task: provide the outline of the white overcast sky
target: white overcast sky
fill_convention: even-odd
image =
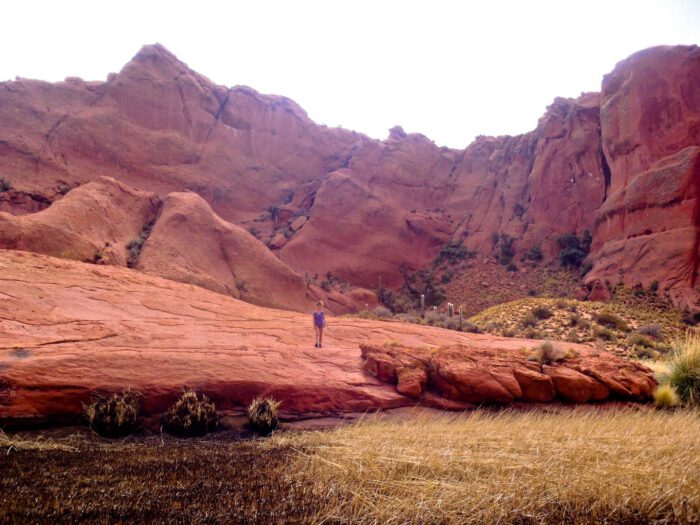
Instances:
[[[470,1],[363,1],[278,1],[258,0],[218,2],[138,1],[16,1],[4,2],[0,22],[0,80],[24,77],[57,81],[71,75],[91,80],[104,80],[109,72],[117,71],[145,44],[160,42],[191,67],[219,84],[250,86],[261,92],[284,95],[297,101],[316,122],[357,130],[376,138],[386,138],[389,127],[399,124],[407,131],[424,133],[438,144],[463,148],[477,135],[518,134],[534,128],[539,117],[556,96],[577,97],[581,92],[599,89],[602,76],[630,53],[657,44],[700,44],[700,0]]]

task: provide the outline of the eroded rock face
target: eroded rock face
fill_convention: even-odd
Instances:
[[[98,262],[125,266],[127,261],[127,244],[140,235],[144,225],[155,219],[160,201],[155,194],[137,190],[109,177],[100,177],[87,184],[73,190],[45,210],[28,215],[16,216],[0,212],[0,248],[5,248],[35,252],[74,260]]]
[[[612,176],[607,199],[598,213],[591,258],[594,265],[588,281],[608,279],[613,283],[621,279],[627,284],[648,286],[657,280],[662,290],[667,289],[678,303],[698,307],[700,296],[697,279],[700,248],[700,47],[657,47],[637,53],[617,65],[614,71],[604,78],[601,96],[601,126],[603,146]]]
[[[58,200],[66,189],[91,181],[97,174],[109,176],[163,199],[172,192],[194,191],[224,220],[252,230],[297,273],[323,276],[329,272],[355,285],[376,289],[379,277],[389,288],[402,284],[400,268],[424,268],[447,241],[460,242],[486,256],[492,255],[494,233],[512,236],[517,255],[539,245],[549,259],[558,256],[557,237],[565,233],[595,230],[591,262],[595,265],[587,281],[616,282],[621,268],[627,285],[648,284],[657,279],[679,303],[694,303],[700,231],[697,192],[700,113],[698,47],[651,48],[622,62],[604,79],[602,93],[587,93],[576,99],[556,99],[532,132],[513,137],[480,137],[462,151],[438,147],[424,136],[394,128],[384,142],[357,133],[316,125],[295,102],[283,97],[262,95],[247,87],[226,88],[193,71],[160,45],[146,46],[120,71],[105,82],[66,81],[55,84],[25,80],[0,83],[0,173],[12,182],[12,190],[0,194],[0,209],[17,214],[35,212]]]
[[[449,400],[475,404],[509,404],[517,401],[534,402],[550,402],[556,399],[571,403],[582,403],[609,400],[649,401],[657,384],[651,370],[638,363],[621,359],[608,353],[577,345],[556,361],[544,365],[529,359],[533,350],[525,348],[516,349],[472,347],[463,345],[433,349],[363,344],[361,348],[365,371],[382,381],[396,385],[397,392],[412,398],[420,398],[423,394],[434,392]]]

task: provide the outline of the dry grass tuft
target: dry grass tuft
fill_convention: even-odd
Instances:
[[[655,390],[654,395],[655,404],[657,408],[671,408],[679,405],[680,399],[675,388],[668,384],[661,385]]]
[[[675,387],[679,395],[683,402],[696,405],[700,405],[700,335],[696,335],[687,334],[685,339],[679,341],[674,344],[674,352],[670,360],[668,380],[673,387]]]
[[[168,410],[164,416],[164,428],[169,432],[180,435],[187,435],[192,436],[203,435],[216,429],[218,425],[218,417],[215,406],[204,394],[200,396],[193,390],[184,390],[180,397]]]
[[[127,435],[135,430],[139,411],[140,394],[128,390],[119,393],[115,393],[106,397],[96,394],[89,405],[83,405],[85,416],[91,429],[101,436],[108,437],[119,437]]]
[[[40,436],[33,438],[26,438],[20,435],[14,435],[10,436],[0,429],[0,450],[4,450],[8,454],[13,451],[24,451],[28,450],[41,451],[57,450],[64,451],[75,451],[77,448],[67,443],[62,443]]]
[[[555,362],[565,359],[566,355],[564,351],[558,348],[550,341],[546,341],[538,346],[531,355],[527,356],[529,361],[535,361],[541,365],[549,365]]]
[[[700,519],[700,423],[697,411],[599,411],[588,409],[557,414],[505,412],[421,416],[405,421],[367,421],[330,431],[299,434],[275,434],[273,445],[290,445],[307,451],[291,466],[294,479],[316,479],[322,493],[332,495],[317,516],[317,522],[372,523],[591,523],[694,522]]]
[[[248,417],[250,426],[255,430],[263,434],[269,434],[278,427],[278,410],[281,402],[268,398],[255,398],[248,408]]]

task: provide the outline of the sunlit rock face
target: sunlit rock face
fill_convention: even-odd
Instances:
[[[394,128],[384,142],[351,131],[316,125],[295,102],[280,96],[262,95],[247,87],[226,88],[193,71],[160,45],[145,46],[123,69],[102,83],[71,79],[57,84],[22,79],[0,85],[0,176],[12,182],[10,190],[0,193],[0,210],[17,215],[35,213],[64,198],[69,190],[105,175],[163,201],[170,193],[188,191],[198,194],[219,218],[250,231],[297,274],[323,277],[329,272],[355,285],[375,288],[380,278],[385,285],[398,286],[402,280],[400,269],[424,268],[447,241],[461,242],[484,256],[491,256],[493,234],[511,235],[517,255],[539,245],[548,260],[558,257],[557,238],[563,233],[593,231],[593,246],[587,283],[622,280],[629,285],[658,283],[678,302],[691,307],[697,301],[698,219],[698,148],[700,144],[700,52],[696,46],[651,48],[622,61],[604,80],[601,93],[586,93],[575,99],[555,99],[533,131],[516,137],[480,137],[463,150],[440,148],[424,136]]]

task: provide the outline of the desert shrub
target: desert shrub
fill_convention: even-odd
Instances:
[[[564,299],[558,299],[555,303],[555,307],[558,309],[563,310],[567,310],[569,307],[569,303]]]
[[[650,285],[650,291],[654,293],[657,293],[659,288],[659,282],[658,280],[654,280]]]
[[[649,325],[644,325],[639,328],[638,331],[640,334],[651,337],[658,340],[662,338],[662,332],[661,327],[657,324],[647,324]]]
[[[248,417],[250,426],[259,433],[267,435],[277,428],[278,424],[278,410],[281,402],[275,400],[270,398],[258,398],[254,399],[248,408]]]
[[[436,266],[444,261],[451,264],[455,264],[461,261],[475,256],[477,252],[469,251],[461,242],[450,242],[442,247],[436,257],[435,262]]]
[[[535,361],[542,365],[546,364],[548,365],[561,360],[565,359],[565,353],[561,350],[553,345],[550,341],[546,341],[534,349],[533,353],[528,356],[528,361]]]
[[[652,348],[648,347],[638,346],[633,346],[634,355],[637,359],[644,360],[651,359],[655,357],[655,352]]]
[[[512,262],[512,260],[515,254],[514,242],[514,238],[507,234],[499,234],[495,248],[497,249],[496,253],[496,257],[499,263],[505,266]]]
[[[451,281],[453,276],[453,272],[451,271],[447,271],[442,274],[441,279],[441,283],[443,284],[447,284]]]
[[[598,338],[603,340],[610,341],[615,340],[615,334],[610,329],[602,327],[595,327],[593,331],[593,335]]]
[[[587,229],[579,238],[575,232],[566,233],[556,240],[560,248],[560,264],[565,267],[580,268],[584,260],[587,256],[589,252],[592,239],[591,233]]]
[[[675,388],[669,384],[662,384],[654,391],[654,400],[657,408],[671,408],[677,406],[680,402],[678,394]]]
[[[528,327],[524,332],[524,337],[530,339],[542,339],[542,336],[540,332],[536,330],[532,327]]]
[[[373,309],[372,311],[373,317],[379,319],[388,319],[393,317],[391,310],[384,306],[380,305]]]
[[[629,338],[630,345],[635,346],[646,348],[654,348],[654,343],[647,337],[641,334],[632,334]]]
[[[506,270],[510,272],[515,272],[517,271],[517,267],[511,260],[506,266]]]
[[[448,317],[445,313],[430,311],[426,313],[425,319],[428,325],[432,326],[441,327],[445,327],[448,319]]]
[[[481,330],[478,325],[468,321],[463,321],[462,330],[463,332],[476,333],[481,333]]]
[[[680,398],[684,402],[690,404],[700,404],[700,335],[689,335],[682,341],[676,342],[669,366],[669,382],[671,386],[675,387]]]
[[[421,294],[425,296],[425,302],[426,306],[435,306],[439,305],[445,300],[446,296],[445,290],[438,284],[435,273],[429,270],[419,270],[409,274],[407,271],[403,271],[404,284],[403,287],[403,295],[408,297],[411,307],[415,308],[419,307]],[[398,310],[389,306],[394,312]]]
[[[628,331],[629,329],[628,323],[612,312],[605,310],[594,314],[593,319],[600,325],[608,328],[615,329],[623,331]]]
[[[582,318],[580,314],[576,313],[569,315],[569,320],[568,325],[574,327],[579,326],[582,320]]]
[[[525,259],[535,262],[539,262],[543,260],[544,256],[542,250],[540,246],[532,246],[525,254]]]
[[[530,311],[521,319],[520,323],[522,327],[527,328],[533,328],[537,325],[539,321],[537,317]]]
[[[192,436],[203,435],[216,429],[218,425],[218,415],[214,404],[204,395],[199,395],[193,390],[184,390],[180,397],[168,410],[163,417],[164,428],[169,432],[180,435],[190,435]]]
[[[133,268],[138,265],[138,263],[141,251],[144,244],[150,235],[154,222],[154,220],[143,226],[142,231],[138,237],[130,241],[126,246],[129,251],[127,261],[127,265],[129,268]]]
[[[550,309],[546,306],[543,305],[539,305],[531,309],[530,313],[536,318],[540,320],[544,320],[550,318],[553,314]]]
[[[98,434],[105,437],[119,437],[127,435],[135,430],[139,409],[140,394],[128,390],[118,393],[114,393],[106,397],[98,394],[94,395],[89,405],[83,404],[84,414],[90,428]]]
[[[12,185],[10,181],[4,178],[0,178],[0,193],[8,191],[12,188]]]
[[[261,238],[262,233],[257,227],[253,226],[252,226],[248,228],[248,232],[254,237],[257,239]]]

